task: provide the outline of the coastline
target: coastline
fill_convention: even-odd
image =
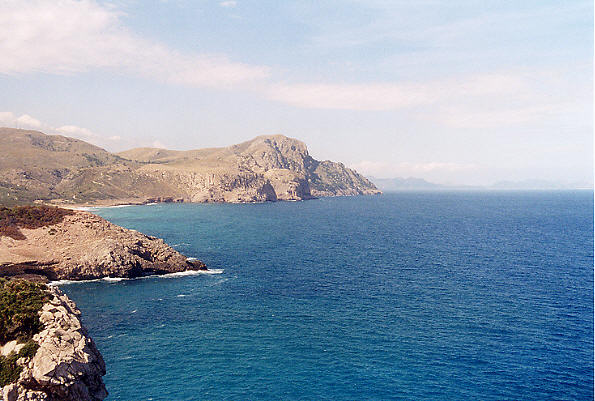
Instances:
[[[46,285],[60,287],[66,285],[90,283],[97,282],[107,282],[116,283],[124,281],[128,281],[150,279],[163,278],[167,279],[198,275],[214,275],[223,274],[224,269],[209,269],[207,270],[187,270],[179,272],[162,274],[155,274],[138,277],[132,277],[128,278],[124,277],[107,277],[85,280],[63,280],[49,281]]]
[[[283,199],[258,201],[230,201],[208,200],[196,202],[181,200],[172,201],[166,200],[157,201],[154,199],[126,198],[116,199],[108,199],[79,203],[68,203],[64,200],[51,200],[47,201],[41,200],[36,201],[36,204],[63,208],[67,209],[88,211],[88,209],[101,208],[110,208],[136,206],[147,206],[165,204],[178,204],[182,203],[187,204],[258,204],[282,202],[299,202],[324,198],[352,197],[367,196],[378,196],[383,194],[382,190],[374,193],[350,194],[326,195],[314,196],[302,199]]]
[[[60,209],[42,206],[20,207],[4,210],[3,224],[8,224],[0,234],[0,276],[17,277],[40,281],[81,280],[133,278],[187,272],[209,272],[206,265],[196,258],[183,255],[160,239],[118,226],[88,211]]]

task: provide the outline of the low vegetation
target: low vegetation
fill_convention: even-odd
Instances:
[[[62,222],[65,215],[73,214],[73,210],[64,209],[56,207],[42,206],[23,206],[10,208],[0,206],[0,236],[6,236],[18,240],[23,240],[25,237],[20,230],[20,228],[34,229],[39,227],[50,226]]]
[[[34,356],[40,346],[32,340],[29,340],[21,350],[17,353],[12,352],[7,356],[0,355],[0,388],[6,385],[17,381],[23,369],[24,368],[16,363],[19,358],[30,358]]]
[[[30,358],[34,356],[39,346],[32,339],[33,335],[41,331],[42,327],[38,314],[44,303],[48,300],[47,287],[43,284],[35,283],[23,280],[9,280],[0,278],[0,346],[14,339],[21,343],[25,341],[25,346],[17,353],[12,353],[6,356],[0,355],[0,387],[16,381],[23,368],[16,363],[19,358]]]
[[[0,278],[0,345],[13,340],[17,340],[20,342],[25,342],[31,339],[33,335],[41,331],[42,327],[38,314],[44,304],[48,299],[47,288],[44,284],[36,283],[24,280],[9,280]]]

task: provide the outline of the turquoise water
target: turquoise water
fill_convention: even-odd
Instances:
[[[442,192],[385,194],[381,196],[243,205],[175,204],[104,209],[98,213],[115,223],[161,237],[185,255],[200,258],[212,268],[225,270],[221,274],[72,284],[61,287],[76,301],[84,315],[84,322],[105,358],[109,372],[104,378],[112,400],[387,400],[391,399],[574,400],[593,399],[593,192]]]

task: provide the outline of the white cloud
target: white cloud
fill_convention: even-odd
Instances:
[[[40,128],[42,127],[42,123],[38,120],[26,114],[24,114],[17,118],[16,119],[16,123],[17,125],[26,127],[31,128]]]
[[[72,125],[66,125],[55,129],[56,131],[69,136],[88,139],[97,138],[98,136],[89,129],[76,126]]]
[[[100,5],[91,0],[76,1],[72,0],[28,0],[2,0],[0,4],[0,25],[10,29],[0,29],[0,73],[8,74],[41,72],[67,74],[98,68],[122,70],[161,81],[197,87],[222,87],[262,79],[268,76],[268,68],[233,62],[220,55],[184,54],[157,43],[139,37],[128,31],[120,21],[121,14],[112,7]]]
[[[425,83],[406,82],[402,83],[344,84],[274,84],[269,87],[267,94],[269,98],[304,108],[335,109],[370,111],[395,110],[415,106],[426,105],[468,97],[500,96],[518,92],[526,86],[523,80],[517,76],[510,74],[484,74],[469,77],[436,81]]]
[[[18,116],[11,112],[0,112],[0,126],[14,128],[38,130],[47,134],[57,134],[84,140],[93,144],[100,146],[112,145],[123,140],[118,136],[103,137],[86,128],[73,125],[64,125],[56,128],[49,124],[38,120],[27,114]]]
[[[11,112],[0,112],[0,126],[4,126],[17,128],[28,129],[41,129],[44,125],[38,120],[34,118],[29,115],[25,114],[18,116]]]
[[[513,125],[528,123],[541,120],[547,120],[556,109],[549,106],[540,106],[536,107],[529,107],[514,109],[490,110],[474,110],[470,107],[464,108],[450,107],[445,109],[443,113],[437,116],[438,120],[448,126],[455,128],[464,128],[477,129],[491,127],[507,127]]]
[[[409,111],[415,107],[424,120],[433,120],[446,127],[465,128],[477,128],[524,124],[546,120],[562,109],[566,114],[573,112],[567,99],[550,99],[567,94],[591,97],[590,86],[585,84],[575,90],[569,84],[568,73],[557,77],[530,71],[511,71],[420,81],[358,83],[306,82],[271,82],[268,68],[234,62],[221,55],[188,54],[173,50],[159,43],[136,36],[123,25],[121,14],[114,6],[99,4],[92,0],[26,0],[0,0],[0,25],[11,29],[0,29],[0,74],[15,74],[40,72],[67,74],[97,69],[107,69],[135,74],[163,82],[194,87],[212,87],[227,88],[234,85],[256,83],[247,87],[256,95],[301,108],[367,111]],[[24,115],[19,124],[32,128],[41,128]],[[222,7],[233,7],[238,2],[231,0],[218,2]],[[75,134],[88,138],[88,132],[80,131]]]

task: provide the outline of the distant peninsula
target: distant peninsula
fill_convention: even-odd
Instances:
[[[15,277],[38,281],[73,280],[85,280],[103,278],[132,278],[158,274],[176,273],[187,271],[207,271],[205,264],[198,260],[190,259],[175,250],[160,239],[115,225],[100,217],[89,212],[45,206],[21,206],[12,208],[0,207],[0,277]]]
[[[58,135],[49,135],[36,131],[0,127],[0,203],[9,206],[36,203],[71,204],[99,204],[103,205],[129,203],[174,202],[226,202],[235,203],[309,199],[317,197],[379,194],[380,190],[370,181],[355,171],[337,162],[316,160],[309,155],[306,145],[302,142],[282,135],[262,136],[240,144],[227,147],[182,151],[153,148],[138,148],[115,154],[83,141]]]

